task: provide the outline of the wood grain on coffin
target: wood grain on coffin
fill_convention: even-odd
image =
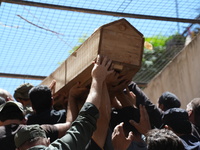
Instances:
[[[115,21],[102,26],[95,31],[79,48],[66,59],[64,63],[59,67],[49,76],[44,80],[41,84],[49,85],[53,79],[57,81],[56,86],[55,93],[68,93],[69,89],[75,84],[80,81],[84,86],[87,85],[89,86],[91,81],[91,71],[93,67],[93,62],[96,58],[99,53],[104,56],[108,56],[113,61],[113,65],[115,69],[123,75],[127,75],[127,79],[132,79],[137,72],[140,68],[142,59],[144,39],[142,34],[136,29],[127,21],[124,18],[119,20]]]

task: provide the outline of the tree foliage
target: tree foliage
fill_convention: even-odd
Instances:
[[[144,49],[143,57],[142,62],[142,66],[139,72],[134,76],[133,80],[139,82],[143,82],[145,83],[149,81],[159,72],[165,67],[167,63],[172,60],[177,53],[184,47],[185,39],[185,37],[179,34],[175,34],[167,37],[162,35],[158,35],[150,37],[145,38],[145,40],[153,45],[153,50]]]

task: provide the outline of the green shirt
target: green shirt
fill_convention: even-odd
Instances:
[[[86,146],[91,138],[92,135],[96,128],[96,123],[99,116],[99,112],[97,108],[91,103],[85,103],[82,108],[77,118],[73,123],[71,127],[62,138],[58,139],[52,143],[47,147],[42,145],[35,146],[29,149],[30,150],[84,150]]]

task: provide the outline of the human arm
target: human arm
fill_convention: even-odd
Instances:
[[[67,113],[67,116],[66,120],[69,122],[73,122],[77,117],[80,110],[79,108],[79,104],[83,101],[85,102],[85,100],[87,97],[89,90],[89,89],[85,87],[81,87],[80,84],[80,82],[78,82],[70,89],[68,99]]]
[[[122,104],[122,108],[125,107],[127,107],[132,106],[132,107],[136,106],[136,98],[135,94],[131,91],[130,92],[128,88],[126,88],[124,92],[124,89],[123,91],[119,91],[117,95],[116,96],[116,97],[120,102]]]
[[[104,82],[103,86],[103,90],[102,95],[101,105],[99,109],[100,117],[97,121],[97,128],[93,134],[92,137],[93,140],[102,150],[105,144],[106,139],[108,132],[109,125],[111,114],[111,106],[110,99],[107,88],[107,86]],[[90,147],[89,149],[91,149]]]
[[[77,117],[80,110],[79,108],[79,104],[85,96],[87,93],[88,95],[88,89],[84,87],[80,87],[80,83],[78,82],[70,89],[69,94],[67,101],[68,102],[67,106],[66,115],[66,122],[64,123],[58,123],[53,125],[57,128],[58,134],[58,138],[59,138],[63,137],[66,133],[67,130],[71,127],[72,123]],[[58,95],[59,99],[63,99],[64,96],[62,95]]]
[[[101,62],[101,58],[102,59],[100,55],[98,55],[97,58],[96,63],[95,63],[91,73],[92,77],[92,81],[90,91],[88,96],[86,100],[86,102],[89,102],[93,104],[99,109],[99,108],[101,104],[101,97],[103,86],[103,84],[107,76],[113,72],[113,70],[109,70],[109,68],[111,65],[112,61],[110,59],[109,61],[107,57],[105,57]]]
[[[146,109],[149,116],[149,118],[151,125],[152,128],[159,128],[161,126],[162,122],[161,120],[163,113],[156,105],[151,102],[151,101],[144,92],[140,89],[136,83],[132,82],[131,82],[128,87],[129,87],[129,90],[133,92],[136,96],[136,105],[139,109],[139,105],[141,105],[145,106]],[[153,93],[153,88],[152,91]]]
[[[72,124],[71,128],[67,131],[66,135],[61,138],[61,139],[56,141],[52,143],[50,147],[53,146],[61,148],[61,147],[67,149],[84,149],[86,145],[89,141],[93,133],[96,128],[96,123],[98,116],[98,109],[100,108],[101,104],[103,88],[103,84],[107,75],[113,72],[108,70],[110,65],[111,65],[111,61],[106,58],[104,58],[101,62],[101,58],[99,55],[94,66],[91,74],[92,76],[92,81],[90,91],[85,103],[82,108],[77,118]]]
[[[58,136],[59,138],[65,135],[66,131],[70,128],[72,123],[77,117],[79,112],[79,108],[78,104],[80,99],[83,98],[85,93],[88,93],[88,89],[84,87],[80,87],[80,83],[79,82],[73,86],[70,90],[69,93],[67,109],[66,119],[66,123],[63,123],[55,124],[56,128],[57,127],[59,135],[58,133]]]
[[[123,124],[124,124],[123,122],[121,123],[115,127],[113,132],[112,135],[112,142],[114,149],[115,150],[126,150],[128,148],[132,141],[133,135],[132,131],[131,133],[130,131],[128,137],[126,137],[123,129]]]
[[[124,90],[128,85],[131,82],[125,78],[127,77],[125,76],[120,76],[120,74],[116,72],[112,72],[114,73],[110,74],[106,80],[111,101],[111,104],[113,108],[120,109],[123,107],[129,106],[131,105],[127,99],[126,101],[126,96],[124,92]]]
[[[84,150],[85,147],[91,138],[93,133],[94,132],[96,128],[96,124],[97,120],[99,117],[99,112],[95,105],[91,104],[93,103],[86,102],[81,109],[78,116],[67,131],[64,136],[59,139],[58,139],[52,143],[51,144],[49,147],[51,148],[56,147],[59,149],[63,149],[70,150],[77,149]]]
[[[148,114],[146,110],[145,106],[140,105],[139,107],[140,109],[140,122],[138,123],[133,120],[131,120],[129,121],[131,125],[133,125],[141,134],[146,135],[149,130],[151,130],[151,125],[150,123]]]
[[[104,148],[103,147],[105,143],[106,138],[108,130],[109,123],[110,119],[111,108],[110,99],[106,83],[104,82],[103,82],[101,95],[100,108],[99,106],[100,117],[97,121],[97,129],[93,134],[92,138],[95,142],[100,148]],[[111,64],[111,61],[108,61],[107,65],[107,69],[109,69]],[[107,60],[104,57],[104,61],[101,64],[106,63]],[[104,76],[104,80],[105,80],[107,76],[105,73]],[[111,71],[107,72],[109,73],[109,74],[113,72]]]

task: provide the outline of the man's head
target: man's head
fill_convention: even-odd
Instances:
[[[158,102],[159,108],[160,108],[164,111],[165,111],[171,108],[180,108],[181,104],[180,101],[176,95],[170,92],[164,92],[159,98]]]
[[[167,129],[153,129],[148,132],[146,136],[147,148],[149,150],[184,150],[184,144],[183,146],[182,142],[178,136],[171,131]]]
[[[29,92],[29,97],[31,101],[32,105],[32,108],[37,112],[41,112],[52,108],[53,102],[52,96],[50,88],[44,85],[40,85],[33,87]]]
[[[186,110],[187,110],[189,116],[189,120],[194,124],[199,127],[200,127],[200,118],[199,120],[200,116],[200,98],[194,98],[187,106]]]
[[[11,101],[7,101],[7,102],[2,104],[1,106],[0,104],[0,121],[3,122],[7,120],[20,120],[20,121],[24,120],[24,113],[22,104],[18,102]]]
[[[34,86],[29,83],[25,83],[21,85],[15,89],[14,94],[14,98],[18,101],[22,101],[20,100],[27,101],[29,100],[29,94],[28,96],[29,90]]]
[[[161,127],[162,129],[165,125],[166,128],[166,126],[173,130],[176,134],[180,135],[187,134],[191,134],[192,129],[191,124],[189,120],[187,111],[183,109],[179,108],[171,108],[164,112],[162,119],[162,123],[163,123]]]
[[[34,146],[41,145],[48,146],[49,144],[49,139],[47,139],[45,131],[38,125],[28,125],[23,127],[15,134],[15,135],[14,139],[16,147],[20,150],[24,150]]]
[[[0,88],[0,97],[4,98],[6,101],[11,101],[9,100],[13,101],[14,101],[14,100],[11,94],[6,90]]]

